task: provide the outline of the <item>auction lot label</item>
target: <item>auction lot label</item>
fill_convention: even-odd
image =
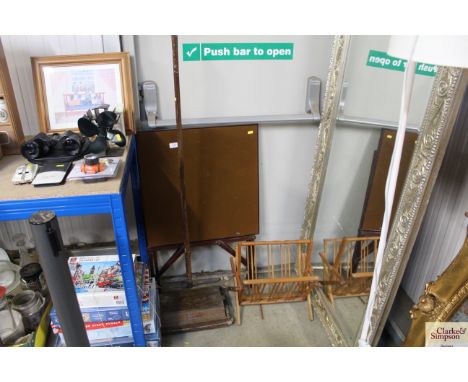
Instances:
[[[386,52],[374,50],[370,50],[367,61],[367,66],[370,66],[384,69],[400,71],[404,71],[407,64],[407,60],[401,59],[395,57],[389,56]],[[424,75],[429,76],[435,76],[437,72],[437,66],[423,63],[416,63],[416,74]]]
[[[189,43],[183,45],[183,61],[203,61],[226,60],[293,60],[294,43]]]
[[[468,347],[468,322],[425,322],[425,347]]]

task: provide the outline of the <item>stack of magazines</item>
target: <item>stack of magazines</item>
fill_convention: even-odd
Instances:
[[[92,346],[133,346],[133,340],[129,314],[126,300],[120,263],[118,255],[104,255],[100,256],[88,256],[70,257],[68,263],[89,341]],[[142,318],[146,342],[146,346],[160,346],[160,329],[158,309],[158,295],[154,280],[149,278],[149,271],[144,263],[135,261],[135,277],[141,303]],[[53,332],[58,335],[58,346],[65,345],[61,327],[56,311],[51,309],[51,324]]]

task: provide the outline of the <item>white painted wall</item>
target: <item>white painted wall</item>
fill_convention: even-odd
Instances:
[[[332,36],[179,36],[179,46],[185,43],[216,42],[294,42],[294,59],[281,61],[207,61],[185,62],[180,58],[180,78],[182,109],[183,118],[286,114],[303,114],[305,107],[306,80],[310,76],[315,75],[326,81]],[[176,118],[173,98],[172,53],[170,36],[137,36],[135,40],[136,59],[139,81],[154,80],[158,84],[160,103],[160,119]]]
[[[224,61],[180,62],[181,101],[183,118],[286,114],[303,114],[305,109],[306,79],[311,76],[317,76],[326,82],[332,40],[330,36],[179,36],[179,44],[195,42],[294,42],[294,59],[290,61]],[[259,129],[260,181],[260,234],[257,238],[266,240],[299,238],[302,225],[310,171],[315,153],[317,126],[305,125],[263,125]],[[158,84],[160,119],[175,118],[172,67],[171,40],[169,36],[137,36],[135,42],[138,81],[153,80]],[[205,247],[193,250],[193,271],[229,269],[229,255],[221,249]],[[184,272],[184,262],[181,258],[167,274],[179,274]],[[169,254],[163,254],[159,262],[166,260]]]

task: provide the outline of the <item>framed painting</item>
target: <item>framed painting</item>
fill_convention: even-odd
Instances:
[[[109,109],[122,114],[120,119],[123,123],[122,130],[130,133],[134,133],[134,120],[133,95],[129,53],[122,52],[97,54],[36,57],[31,57],[40,130],[46,133],[77,129],[77,120],[84,115],[88,109],[93,109],[103,105],[109,105]]]

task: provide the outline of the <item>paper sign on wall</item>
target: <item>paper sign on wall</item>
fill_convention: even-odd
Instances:
[[[399,71],[404,71],[407,64],[407,60],[401,59],[388,55],[386,52],[374,50],[370,50],[367,61],[367,66],[370,66],[385,69]],[[421,63],[416,63],[416,74],[430,76],[434,77],[437,72],[437,66],[429,64]]]
[[[294,43],[188,43],[182,45],[183,55],[183,61],[203,61],[226,60],[293,60]]]

